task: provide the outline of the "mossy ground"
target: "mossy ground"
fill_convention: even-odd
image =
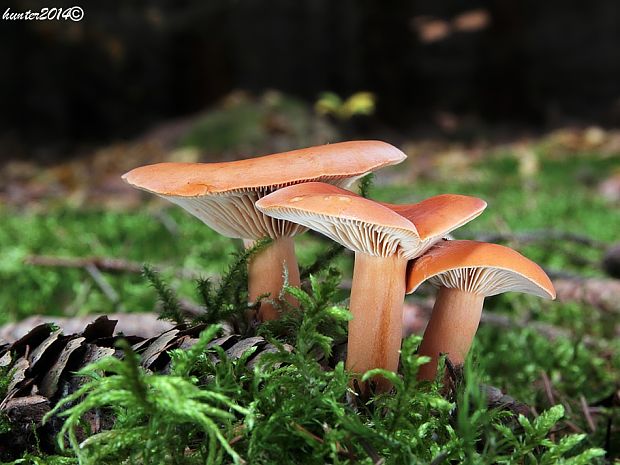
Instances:
[[[179,209],[155,204],[137,211],[76,210],[62,205],[50,205],[38,211],[19,211],[8,206],[0,207],[0,296],[0,323],[36,314],[70,315],[97,312],[153,310],[158,296],[141,276],[132,274],[105,275],[120,297],[117,303],[112,303],[81,269],[43,268],[22,264],[27,255],[96,256],[116,257],[167,266],[162,275],[183,296],[196,298],[193,281],[175,276],[172,270],[191,269],[208,276],[223,272],[238,244],[221,237]],[[534,406],[540,413],[554,404],[563,404],[573,432],[586,434],[577,448],[564,446],[568,455],[588,447],[607,447],[608,459],[620,457],[619,408],[605,403],[620,385],[620,342],[609,333],[609,316],[582,304],[542,302],[525,296],[511,295],[488,300],[487,311],[499,312],[518,319],[527,315],[529,320],[547,322],[568,330],[575,337],[550,340],[529,328],[481,326],[472,356],[474,378],[505,389],[510,395]],[[380,181],[370,190],[374,199],[406,203],[444,192],[478,195],[488,201],[488,210],[478,219],[455,233],[460,239],[493,232],[564,231],[582,234],[607,245],[614,241],[620,228],[620,212],[597,194],[596,183],[618,167],[618,160],[590,152],[561,156],[548,154],[544,145],[532,149],[538,162],[536,170],[525,170],[520,155],[503,150],[463,167],[440,166],[430,175],[407,180],[406,170],[393,171],[389,182]],[[399,427],[390,423],[389,417],[363,416],[360,425],[344,424],[344,406],[309,405],[324,412],[324,424],[317,421],[315,429],[302,427],[295,438],[300,451],[316,454],[316,460],[302,463],[348,463],[346,457],[333,448],[353,435],[367,438],[352,448],[360,455],[365,440],[380,450],[391,450],[398,435],[417,446],[387,455],[389,464],[414,457],[422,463],[430,463],[446,451],[446,459],[474,463],[573,463],[552,455],[544,456],[551,446],[543,438],[552,426],[531,429],[528,437],[512,438],[476,403],[465,417],[453,417],[452,406],[443,403],[434,390],[408,398],[406,408],[429,409],[418,419],[407,417]],[[557,241],[517,244],[523,253],[547,268],[587,276],[602,275],[598,265],[604,249]],[[283,377],[314,376],[326,386],[305,396],[323,395],[326,403],[338,398],[346,387],[346,375],[336,372],[328,376],[304,371],[300,364],[298,373],[282,373],[274,368],[263,376]],[[308,264],[329,244],[317,236],[308,234],[296,239],[301,265]],[[254,390],[255,399],[231,393],[231,398],[245,409],[274,413],[275,406],[256,405],[269,401]],[[246,437],[240,450],[257,454],[251,463],[280,463]],[[291,433],[290,425],[282,430],[258,429],[266,440],[283,447],[284,436]],[[601,405],[594,432],[579,408],[584,403]],[[335,264],[346,274],[350,272],[350,257],[340,257]],[[243,415],[228,420],[224,429],[250,421]],[[147,428],[139,417],[129,418],[127,425],[132,428]],[[195,444],[196,432],[184,425],[188,444]],[[197,461],[209,458],[209,452],[197,446]],[[246,373],[238,374],[248,382],[267,382]],[[225,462],[233,457],[220,449],[216,458]],[[394,428],[382,440],[374,436],[390,426]],[[543,380],[551,382],[553,403],[546,392]],[[287,403],[288,415],[304,416]],[[422,428],[430,429],[435,433],[413,437]],[[586,334],[597,342],[586,346],[582,339]],[[318,431],[324,443],[318,446],[312,438]],[[278,460],[293,460],[285,448]],[[29,458],[20,463],[45,463],[43,459]],[[387,409],[394,409],[394,400],[383,399]],[[521,450],[523,454],[511,458],[507,450]],[[489,447],[488,439],[502,444]],[[611,432],[606,429],[609,420],[613,426]],[[419,452],[433,449],[434,455]],[[360,463],[371,463],[366,456]],[[343,294],[334,294],[337,302]],[[481,447],[480,437],[487,439]]]

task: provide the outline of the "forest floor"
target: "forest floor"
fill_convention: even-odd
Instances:
[[[587,446],[605,448],[609,461],[620,456],[620,282],[606,275],[601,264],[606,251],[620,238],[620,136],[595,128],[559,131],[542,138],[493,145],[482,142],[471,144],[431,140],[398,143],[409,156],[407,162],[378,174],[369,195],[372,199],[407,204],[442,192],[479,196],[489,203],[484,215],[454,233],[455,238],[486,240],[510,245],[546,268],[558,288],[558,301],[550,302],[518,294],[486,299],[485,318],[477,335],[472,358],[480,379],[541,412],[559,403],[565,407],[565,429],[586,435]],[[253,154],[296,145],[310,145],[332,130],[309,119],[299,127],[281,129],[287,122],[259,110],[236,110],[244,119],[260,121],[262,130],[242,129],[230,139],[248,141],[245,145],[205,147],[201,140],[226,117],[209,115],[204,122],[129,143],[120,143],[86,158],[43,169],[16,161],[3,169],[0,211],[0,309],[0,326],[38,315],[88,320],[90,314],[129,313],[152,313],[158,308],[157,295],[140,273],[142,263],[154,264],[179,295],[190,313],[197,308],[194,278],[221,275],[240,244],[222,237],[178,208],[126,187],[119,181],[121,173],[139,164],[173,159],[190,161],[233,158],[251,144]],[[425,325],[431,295],[424,293],[408,298],[407,324],[410,333],[419,333]],[[296,238],[300,265],[308,265],[329,242],[312,233]],[[345,255],[335,262],[344,273],[342,297],[346,297],[346,282],[350,278],[351,256]],[[14,326],[0,334],[6,340],[19,337],[26,329]],[[147,316],[144,331],[159,323]],[[312,134],[298,143],[297,132]]]

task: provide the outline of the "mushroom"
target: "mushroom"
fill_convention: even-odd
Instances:
[[[254,301],[260,296],[269,294],[276,299],[283,286],[283,267],[287,266],[289,283],[294,286],[299,286],[299,272],[294,250],[293,236],[306,230],[297,224],[273,219],[257,211],[254,204],[258,199],[282,187],[305,182],[321,180],[338,186],[347,187],[357,179],[377,169],[402,162],[406,157],[400,150],[386,143],[378,141],[352,141],[303,149],[239,161],[216,163],[163,163],[139,167],[125,174],[122,178],[132,186],[158,195],[180,206],[224,236],[243,239],[246,248],[259,238],[270,237],[274,242],[250,260],[248,290],[250,300]],[[270,303],[263,303],[259,311],[258,320],[270,320],[278,317],[277,309]]]
[[[480,321],[484,298],[506,292],[513,291],[527,293],[546,298],[555,299],[555,291],[550,279],[538,265],[512,249],[500,245],[473,241],[454,240],[439,242],[426,253],[414,261],[408,273],[407,284],[407,293],[414,292],[422,282],[427,280],[439,289],[430,320],[425,331],[418,353],[430,357],[431,361],[421,367],[418,376],[422,381],[435,379],[439,355],[445,353],[452,364],[461,366],[469,350]]]
[[[259,210],[272,217],[297,223],[321,233],[355,252],[355,261],[350,302],[350,308],[353,318],[349,324],[346,368],[358,374],[377,367],[397,372],[402,334],[403,306],[405,291],[407,262],[420,254],[443,235],[462,224],[465,217],[470,219],[481,213],[486,204],[481,200],[470,197],[454,195],[428,199],[422,202],[422,206],[395,207],[409,213],[408,219],[387,206],[359,196],[334,186],[316,182],[288,187],[277,191],[259,200],[256,205]],[[437,215],[445,220],[431,222],[419,212],[433,211],[433,205],[437,205]],[[420,215],[420,219],[429,223],[422,226],[426,236],[421,238],[416,222],[416,211]],[[459,205],[462,213],[453,216],[451,220],[443,213],[443,209],[457,210]],[[389,388],[387,381],[380,379],[377,387],[383,391]]]

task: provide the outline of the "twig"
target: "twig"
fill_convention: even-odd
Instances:
[[[359,438],[360,444],[364,450],[372,460],[373,465],[382,465],[385,463],[385,459],[381,457],[375,449],[363,438]]]
[[[551,406],[556,404],[552,389],[551,382],[547,374],[544,370],[541,370],[541,375],[546,395]]]
[[[24,260],[24,264],[37,266],[50,267],[77,268],[84,268],[90,265],[95,266],[102,271],[111,272],[121,272],[141,274],[142,264],[121,259],[104,257],[67,257],[45,256],[34,255],[28,257]]]
[[[93,264],[87,264],[84,268],[88,273],[106,297],[115,305],[119,303],[120,298],[118,294],[115,290],[107,281],[98,268]]]
[[[572,339],[576,335],[565,329],[546,323],[527,320],[517,320],[506,315],[490,312],[483,312],[481,318],[481,323],[504,328],[517,328],[530,329],[551,340],[562,338]],[[432,310],[433,304],[431,299],[418,299],[412,299],[416,306],[420,311],[420,319],[429,321]],[[580,336],[580,342],[589,347],[595,347],[599,344],[597,340],[587,335]]]
[[[301,425],[295,422],[292,423],[292,424],[294,428],[306,436],[307,436],[315,440],[321,444],[323,444],[324,440],[315,434],[311,432],[305,428]]]
[[[513,242],[526,243],[546,241],[568,241],[598,249],[604,249],[608,246],[603,242],[591,238],[587,236],[569,232],[550,230],[537,230],[533,231],[516,233],[511,232],[478,234],[473,237],[476,240],[487,242]]]
[[[591,432],[595,432],[596,430],[596,426],[591,415],[589,406],[583,394],[580,394],[580,403],[585,417]]]
[[[579,433],[578,434],[585,432],[583,430],[574,423],[568,420],[563,420],[563,423],[570,429],[575,433]],[[558,432],[562,430],[560,429],[556,430],[553,432]]]
[[[550,437],[553,441],[556,433],[562,433],[566,431],[566,430],[570,430],[574,433],[578,433],[579,434],[584,433],[584,430],[571,421],[564,418],[561,423],[553,427],[550,432]],[[567,404],[562,403],[562,405],[566,407]]]
[[[101,272],[142,274],[143,263],[116,258],[106,257],[65,257],[34,255],[26,258],[23,262],[28,265],[47,267],[74,268],[86,268],[89,266],[95,266]],[[195,279],[205,274],[197,270],[186,269],[184,268],[174,272],[178,277],[184,279]],[[161,265],[156,265],[152,267],[157,271],[167,268]]]
[[[174,219],[168,214],[166,210],[158,210],[153,212],[153,216],[161,223],[170,234],[175,237],[179,235],[179,229],[178,225]]]
[[[544,323],[524,320],[524,321],[515,320],[505,315],[487,312],[483,312],[481,319],[481,323],[496,326],[508,328],[512,327],[521,328],[527,328],[535,331],[551,340],[562,338],[572,339],[575,335],[571,333],[571,332],[559,327]],[[592,347],[598,345],[595,339],[589,336],[584,336],[579,340],[589,347]]]
[[[620,280],[605,278],[587,278],[583,279],[554,280],[554,283],[559,301],[574,301],[581,302],[606,312],[613,313],[620,313]]]
[[[430,464],[431,465],[439,465],[445,461],[447,459],[448,455],[446,452],[442,452],[436,456],[432,461]]]

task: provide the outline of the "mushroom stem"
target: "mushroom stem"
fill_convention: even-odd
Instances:
[[[264,294],[270,294],[271,299],[277,300],[284,283],[284,266],[288,271],[288,281],[291,286],[300,286],[300,276],[294,248],[294,242],[292,237],[281,237],[273,240],[271,244],[251,258],[248,265],[248,292],[250,301],[254,301]],[[258,315],[259,321],[275,320],[279,317],[278,311],[271,302],[262,301]],[[289,294],[284,299],[294,305],[298,302]],[[249,248],[254,242],[244,240],[244,245]]]
[[[462,365],[470,348],[479,324],[485,296],[441,286],[438,292],[430,320],[427,326],[420,346],[418,351],[419,355],[431,356],[431,361],[421,366],[417,376],[419,380],[432,380],[436,377],[438,358],[444,352],[453,365]]]
[[[346,367],[349,371],[360,373],[376,368],[380,368],[396,372],[398,368],[402,331],[403,306],[405,291],[405,278],[407,259],[398,256],[380,257],[356,252],[350,303],[350,308],[353,318],[349,323]],[[390,383],[382,378],[376,380],[378,390],[387,392],[391,387]]]

